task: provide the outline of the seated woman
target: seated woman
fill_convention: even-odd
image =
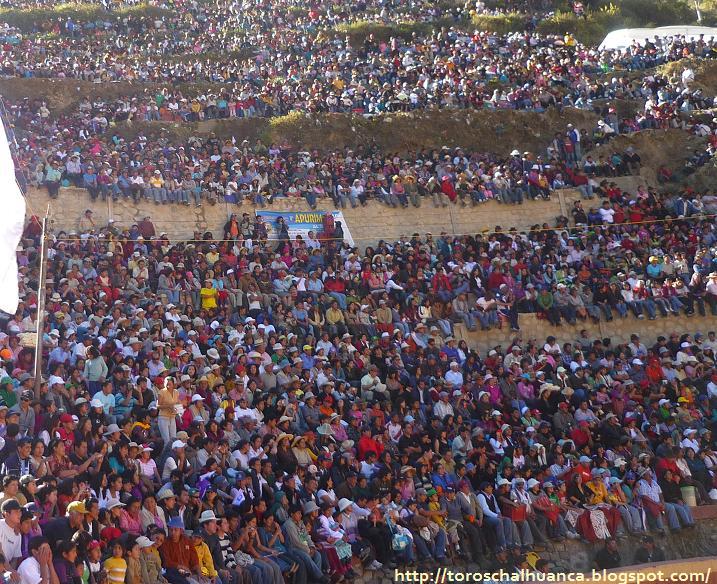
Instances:
[[[569,501],[575,506],[584,510],[577,518],[576,527],[581,536],[591,542],[607,539],[616,534],[620,523],[620,515],[618,511],[607,503],[607,491],[599,469],[592,469],[591,474],[591,480],[584,484],[580,473],[575,473],[567,493]]]
[[[334,519],[333,515],[334,507],[330,504],[325,503],[321,506],[320,511],[314,521],[315,535],[315,541],[323,543],[321,547],[328,561],[332,573],[341,574],[352,575],[351,564],[353,553],[352,546],[347,540],[347,535],[345,529]]]

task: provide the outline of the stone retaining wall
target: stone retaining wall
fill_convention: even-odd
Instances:
[[[508,325],[504,325],[502,329],[494,329],[487,331],[469,331],[462,323],[454,325],[454,331],[457,338],[465,339],[470,346],[485,351],[500,345],[505,349],[517,335],[525,341],[536,338],[542,346],[546,337],[550,335],[555,336],[559,343],[574,342],[579,336],[582,329],[586,329],[588,337],[592,340],[599,338],[611,338],[613,343],[625,342],[629,341],[630,335],[635,333],[640,335],[642,342],[647,345],[653,344],[660,335],[668,336],[671,331],[696,333],[701,331],[704,335],[711,330],[717,330],[717,317],[710,315],[708,309],[708,314],[704,317],[697,315],[690,317],[672,315],[665,317],[658,316],[655,320],[637,319],[630,313],[624,320],[616,316],[611,323],[603,320],[596,324],[590,320],[572,325],[565,322],[558,327],[554,327],[546,320],[540,319],[534,314],[521,314],[519,318],[520,331],[516,333],[511,331]]]
[[[564,189],[549,201],[528,201],[521,205],[505,205],[492,201],[473,207],[450,206],[436,209],[427,199],[420,208],[394,209],[372,201],[365,207],[344,209],[344,216],[356,244],[362,248],[374,244],[381,239],[393,241],[404,235],[432,233],[436,235],[444,231],[450,234],[474,234],[483,230],[492,230],[498,224],[505,230],[514,227],[524,231],[533,225],[547,223],[554,226],[556,216],[568,213],[579,194],[576,190]],[[92,203],[85,189],[62,188],[57,199],[49,199],[46,189],[32,189],[28,193],[28,214],[43,215],[49,202],[52,228],[56,231],[77,229],[78,220],[87,208],[92,208],[97,226],[104,227],[112,219],[120,226],[127,226],[150,215],[158,231],[167,233],[170,239],[190,238],[195,230],[211,231],[217,239],[222,237],[222,227],[231,213],[254,212],[255,207],[249,204],[237,205],[222,203],[204,204],[200,207],[173,204],[159,205],[146,201],[137,204],[124,198],[116,202],[98,200]],[[274,211],[310,211],[304,200],[279,199],[266,209]],[[322,201],[318,205],[321,210],[333,209],[333,203]]]

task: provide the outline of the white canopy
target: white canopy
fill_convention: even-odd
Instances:
[[[717,28],[709,27],[685,25],[677,25],[654,28],[634,28],[620,29],[609,33],[599,46],[599,50],[612,50],[616,49],[620,50],[629,47],[634,41],[641,45],[645,43],[646,38],[652,39],[656,36],[660,38],[664,38],[676,36],[684,36],[690,39],[695,39],[702,35],[707,39],[713,36],[717,39]]]

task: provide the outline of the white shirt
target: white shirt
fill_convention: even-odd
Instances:
[[[498,512],[494,512],[489,506],[487,502],[487,498],[489,497],[486,493],[480,492],[477,497],[478,502],[485,516],[493,518],[499,517]],[[489,496],[492,498],[496,509],[499,509],[498,505],[497,500],[494,495]]]
[[[709,340],[704,341],[703,345],[703,349],[709,348],[713,350],[713,352],[717,352],[717,339],[713,341]],[[717,290],[715,292],[717,295]]]
[[[168,481],[171,475],[172,471],[176,470],[178,467],[176,460],[170,455],[165,462],[162,474],[162,481]],[[189,462],[185,460],[185,469],[188,470],[192,467]]]
[[[16,533],[14,529],[7,525],[6,520],[2,519],[0,522],[0,546],[8,564],[13,560],[22,556],[21,543],[22,537],[20,533]]]
[[[30,556],[21,563],[18,568],[18,572],[20,576],[22,584],[38,584],[42,581],[42,577],[39,562],[32,556]]]
[[[370,464],[365,461],[361,461],[361,474],[370,480],[376,470],[374,465]]]
[[[559,354],[563,353],[558,343],[551,345],[547,343],[546,343],[543,348],[546,352],[547,353],[551,354],[555,352],[555,353]]]
[[[660,487],[657,482],[653,480],[650,484],[645,480],[643,479],[638,482],[637,486],[637,490],[639,495],[648,497],[651,500],[656,503],[660,503],[660,496],[662,492]]]
[[[444,416],[450,415],[454,415],[454,411],[451,404],[442,401],[438,401],[434,406],[433,410],[435,415],[442,419],[446,417]]]
[[[717,383],[710,381],[707,385],[707,390],[708,396],[710,399],[717,398]]]
[[[685,438],[681,441],[680,446],[685,449],[688,448],[692,448],[695,453],[699,453],[700,449],[699,441],[692,438]]]
[[[610,208],[606,209],[601,207],[598,211],[602,219],[606,223],[610,223],[610,224],[614,222],[614,217],[615,211]]]
[[[462,371],[450,369],[444,376],[446,381],[454,388],[460,388],[463,384],[463,380],[464,382]]]
[[[232,454],[233,457],[237,462],[240,468],[244,470],[248,468],[248,463],[250,459],[250,453],[243,454],[240,450],[235,450]]]

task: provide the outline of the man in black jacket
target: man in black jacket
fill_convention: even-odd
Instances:
[[[665,561],[665,554],[661,549],[655,545],[654,538],[650,535],[642,537],[642,544],[636,551],[633,563],[640,564]]]
[[[620,567],[622,560],[617,545],[617,541],[613,538],[607,539],[603,548],[597,553],[594,561],[598,569],[612,569]]]
[[[10,454],[3,465],[2,470],[3,475],[12,475],[19,477],[33,474],[30,462],[30,457],[32,438],[20,438],[16,444],[16,451]]]

